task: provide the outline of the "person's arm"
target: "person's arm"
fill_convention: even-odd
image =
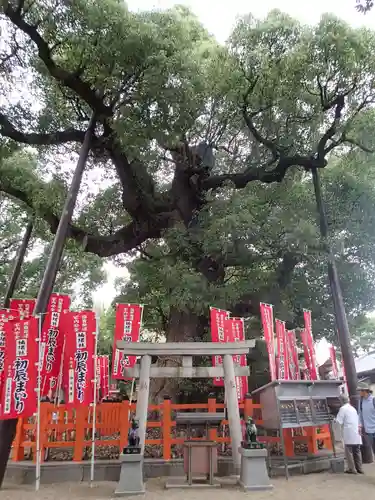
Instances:
[[[342,426],[344,422],[344,411],[343,407],[341,407],[336,417],[336,422]]]
[[[362,400],[360,400],[358,408],[358,412],[359,428],[362,429],[363,427],[363,422],[362,405]]]

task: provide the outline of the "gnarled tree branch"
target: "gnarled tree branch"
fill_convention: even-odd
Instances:
[[[73,224],[69,224],[67,237],[72,239],[81,245],[84,251],[95,254],[101,257],[108,257],[124,253],[136,248],[144,242],[152,238],[160,238],[163,230],[171,223],[167,213],[163,217],[159,217],[157,221],[152,224],[148,221],[144,221],[141,223],[132,222],[110,235],[103,236],[79,227]],[[27,189],[23,189],[12,187],[9,183],[1,182],[0,178],[0,190],[22,202],[30,209],[35,209],[32,197]],[[39,205],[37,213],[48,225],[52,233],[55,234],[57,230],[59,222],[59,217],[46,206],[44,207]]]
[[[4,15],[32,41],[36,46],[39,58],[43,61],[50,75],[62,84],[72,90],[94,110],[100,115],[107,117],[111,117],[112,111],[109,107],[104,104],[103,99],[87,82],[83,81],[79,75],[68,71],[56,63],[52,56],[52,51],[48,44],[40,34],[36,27],[26,22],[22,13],[22,9],[11,7],[10,2],[6,2],[3,8]]]

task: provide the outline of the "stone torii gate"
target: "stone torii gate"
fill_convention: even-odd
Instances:
[[[139,435],[143,453],[145,442],[149,396],[150,378],[209,378],[224,377],[225,399],[227,407],[230,432],[232,443],[232,455],[235,471],[239,472],[241,457],[239,451],[242,439],[240,418],[235,377],[240,376],[250,376],[249,367],[237,366],[233,361],[233,355],[247,355],[255,346],[255,340],[227,343],[200,342],[172,343],[129,343],[125,341],[117,341],[117,348],[127,356],[137,356],[141,358],[140,363],[131,368],[124,368],[124,378],[139,378],[139,383],[136,416],[139,422]],[[194,367],[192,361],[193,356],[221,356],[223,360],[223,365],[215,367]],[[174,367],[151,365],[152,356],[163,357],[182,357],[182,366]]]

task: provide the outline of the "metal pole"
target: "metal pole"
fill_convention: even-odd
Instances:
[[[93,113],[81,147],[80,154],[70,187],[67,196],[54,240],[53,245],[38,293],[34,315],[44,314],[47,308],[49,299],[56,279],[57,272],[61,259],[69,224],[71,220],[80,186],[85,165],[89,152],[92,135],[95,129],[96,120],[95,113]],[[13,440],[15,436],[17,427],[18,419],[10,419],[0,422],[0,488],[4,478]]]
[[[96,325],[95,340],[94,363],[95,368],[94,373],[94,384],[93,407],[93,417],[92,430],[91,461],[90,484],[92,488],[93,486],[95,467],[95,445],[96,423],[97,397],[97,363],[98,357],[97,353],[98,349],[98,342],[100,317],[98,311],[96,314]]]
[[[350,333],[338,274],[334,257],[328,239],[328,224],[323,202],[318,169],[313,166],[312,173],[316,203],[319,216],[320,231],[322,240],[328,255],[328,276],[330,285],[334,308],[337,332],[347,379],[347,383],[349,395],[352,405],[358,409],[357,378],[354,359],[350,341]]]
[[[33,223],[31,220],[27,225],[18,253],[16,260],[9,283],[5,294],[4,301],[4,308],[9,308],[11,298],[12,298],[20,276],[23,263],[27,249],[31,236],[33,228]]]
[[[90,149],[91,139],[95,128],[96,120],[95,113],[93,113],[81,147],[79,158],[77,164],[70,187],[68,191],[62,213],[56,233],[51,251],[38,293],[35,309],[35,314],[44,313],[47,308],[49,299],[52,292],[64,247],[69,225],[71,221],[77,198],[85,166]]]
[[[36,474],[35,491],[39,491],[40,487],[41,463],[40,436],[40,427],[41,405],[41,369],[42,357],[43,353],[41,340],[42,336],[42,326],[43,322],[42,315],[39,315],[38,322],[38,366],[37,389],[37,410],[36,433]]]

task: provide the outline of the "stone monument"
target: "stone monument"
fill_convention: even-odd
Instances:
[[[257,428],[252,418],[248,417],[246,424],[245,436],[239,449],[241,457],[241,463],[239,484],[245,491],[268,490],[274,488],[270,483],[266,464],[267,452],[263,444],[257,441]]]
[[[132,418],[128,435],[128,445],[123,450],[122,454],[120,455],[121,467],[120,479],[117,487],[115,493],[116,496],[128,496],[146,493],[143,478],[143,453],[141,453],[140,440],[138,433],[139,425],[138,420]]]

